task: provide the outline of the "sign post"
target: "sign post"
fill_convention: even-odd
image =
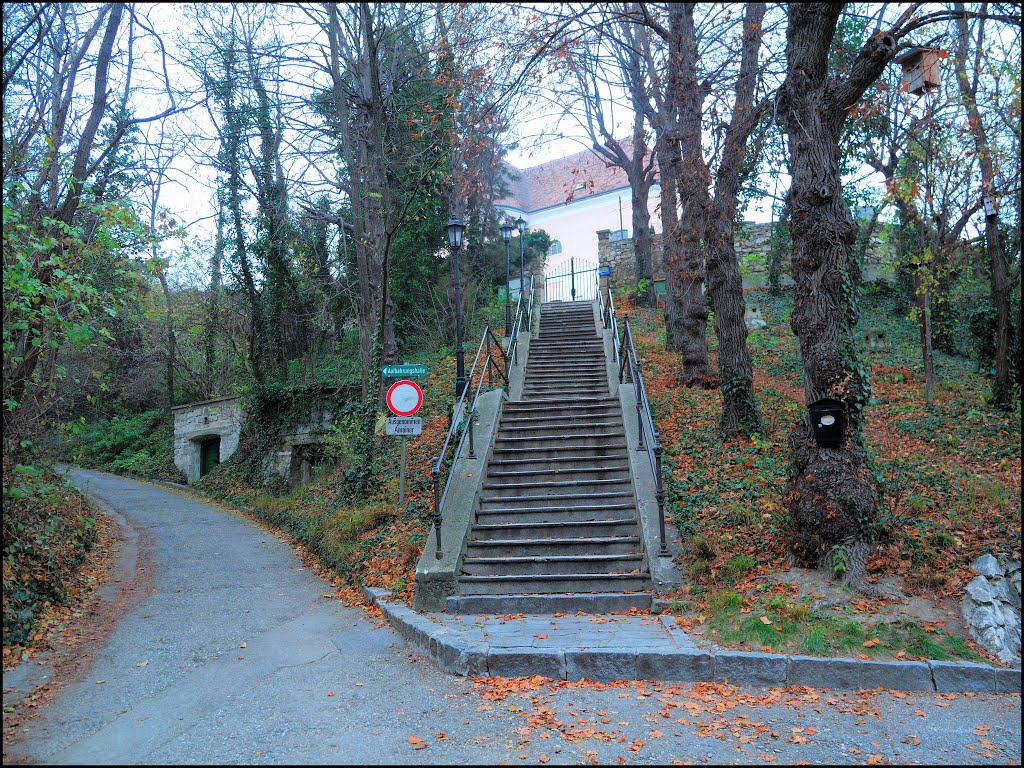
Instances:
[[[386,435],[402,435],[402,447],[400,467],[399,504],[403,504],[405,500],[405,484],[407,457],[407,443],[409,435],[418,435],[422,433],[422,419],[411,416],[418,411],[423,401],[422,389],[414,382],[402,379],[389,386],[386,396],[386,402],[389,409],[395,416],[386,419]]]

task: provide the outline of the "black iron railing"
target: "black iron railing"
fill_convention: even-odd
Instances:
[[[616,360],[618,365],[618,381],[624,384],[626,372],[633,385],[636,405],[638,429],[636,450],[645,450],[648,455],[655,480],[659,522],[659,557],[669,557],[666,539],[665,516],[665,493],[662,472],[662,448],[652,415],[639,360],[633,341],[628,315],[623,318],[623,328],[621,340],[618,335],[613,299],[609,288],[607,303],[601,302],[605,309],[605,328],[612,327]]]
[[[593,301],[597,296],[590,278],[598,274],[598,265],[594,262],[577,262],[574,258],[570,258],[567,271],[556,273],[546,273],[544,277],[545,283],[545,301]]]
[[[444,444],[431,469],[434,506],[433,517],[436,539],[436,559],[442,559],[441,532],[445,504],[452,481],[454,467],[468,438],[468,458],[475,458],[474,416],[485,378],[491,384],[494,370],[501,376],[507,389],[509,385],[510,368],[515,362],[518,338],[525,322],[529,324],[522,295],[517,302],[515,320],[506,350],[500,339],[495,336],[489,324],[485,327],[467,379],[469,383],[455,405],[451,423]],[[479,365],[480,369],[472,399],[466,407],[466,398]],[[526,305],[532,313],[534,294],[534,284],[531,276],[530,293]],[[445,473],[444,464],[452,447],[451,460]],[[456,446],[453,439],[461,426],[462,433]],[[492,343],[501,353],[497,360],[492,351]],[[442,486],[442,474],[446,474]]]

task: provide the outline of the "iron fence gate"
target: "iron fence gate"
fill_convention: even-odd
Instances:
[[[557,273],[545,272],[544,284],[545,292],[545,301],[592,301],[597,299],[597,278],[598,266],[596,262],[577,261],[571,258],[566,272],[564,263],[557,268],[563,270]]]

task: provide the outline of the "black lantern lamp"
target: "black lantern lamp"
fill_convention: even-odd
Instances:
[[[520,216],[515,223],[520,235],[520,297],[524,297],[524,241],[523,237],[525,233],[527,222]]]
[[[808,405],[813,435],[817,445],[823,447],[835,447],[841,445],[845,438],[846,408],[844,402],[831,398],[823,398]]]
[[[450,218],[446,225],[446,231],[449,245],[452,251],[453,256],[455,300],[456,342],[455,350],[456,364],[455,397],[460,399],[466,388],[466,384],[462,324],[461,279],[459,267],[459,257],[465,226],[462,221],[456,218]]]
[[[507,221],[500,226],[501,237],[505,244],[506,258],[506,275],[505,292],[506,296],[505,307],[505,335],[507,339],[511,333],[510,285],[510,243],[514,226]]]

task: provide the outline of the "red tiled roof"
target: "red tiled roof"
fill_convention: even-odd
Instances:
[[[536,166],[520,170],[506,163],[505,167],[510,177],[511,193],[495,203],[530,212],[629,186],[625,172],[617,166],[609,166],[607,161],[588,149],[567,157],[549,161]],[[631,141],[622,142],[627,152],[631,151]]]

